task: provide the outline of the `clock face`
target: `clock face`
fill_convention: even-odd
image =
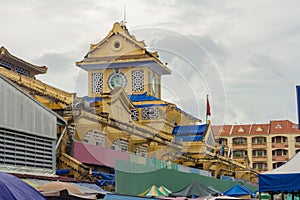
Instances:
[[[152,90],[155,95],[156,92],[156,78],[154,74],[152,77]]]
[[[110,89],[113,89],[117,87],[125,87],[126,83],[126,77],[121,73],[114,73],[112,74],[111,74],[108,80],[108,82]]]

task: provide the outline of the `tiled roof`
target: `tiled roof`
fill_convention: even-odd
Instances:
[[[270,134],[280,134],[295,133],[299,134],[300,132],[299,128],[298,130],[298,125],[291,122],[292,121],[286,120],[273,120],[275,121],[270,121]]]
[[[296,124],[288,120],[274,120],[267,124],[248,124],[220,125],[216,125],[212,126],[212,129],[215,136],[228,136],[233,135],[237,136],[250,135],[257,135],[278,134],[289,134],[291,133],[300,134],[300,130],[298,128],[298,124]]]
[[[212,126],[212,129],[215,136],[226,136],[230,135],[231,130],[232,126],[233,125],[220,125],[218,126]]]
[[[34,65],[23,60],[9,53],[7,49],[6,48],[2,46],[0,49],[0,53],[1,57],[4,56],[8,57],[18,62],[23,64],[32,69],[34,69],[39,72],[43,74],[47,72],[47,67],[45,66],[40,66]]]
[[[269,132],[269,124],[253,124],[251,128],[250,134],[253,135],[267,135]]]
[[[249,124],[245,125],[234,125],[231,135],[249,135],[250,133],[250,131],[251,125]]]

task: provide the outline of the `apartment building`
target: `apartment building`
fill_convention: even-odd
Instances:
[[[212,126],[213,131],[218,144],[217,148],[219,148],[222,155],[230,158],[236,161],[247,165],[251,168],[261,171],[266,171],[274,169],[282,165],[297,153],[300,151],[300,130],[298,129],[298,125],[288,120],[273,120],[268,124],[238,124],[230,125]]]

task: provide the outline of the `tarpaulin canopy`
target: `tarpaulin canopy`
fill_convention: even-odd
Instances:
[[[16,200],[14,199],[23,200],[32,199],[41,200],[45,200],[44,196],[39,192],[29,185],[20,179],[12,175],[2,172],[0,172],[0,199],[11,200]]]
[[[98,180],[94,183],[97,185],[101,187],[104,186],[109,186],[107,185],[115,186],[115,180]]]
[[[162,199],[155,198],[151,197],[153,198],[137,197],[137,196],[121,195],[117,194],[107,193],[104,198],[103,200],[145,200],[149,199],[154,200],[160,200]]]
[[[144,191],[149,187],[149,183],[159,186],[162,185],[166,187],[172,191],[179,191],[187,185],[194,181],[199,182],[208,187],[212,187],[217,190],[222,192],[227,190],[238,183],[237,181],[231,181],[218,179],[211,177],[201,175],[198,169],[194,171],[180,171],[171,169],[155,167],[148,165],[127,162],[122,160],[116,160],[116,166],[115,170],[116,178],[116,192],[120,194],[138,195]],[[245,182],[242,183],[253,191],[257,191],[257,186],[250,185]]]
[[[253,191],[252,191],[248,188],[244,186],[240,185],[236,185],[234,186],[228,190],[223,193],[225,195],[233,197],[239,197],[249,195],[252,197],[254,197],[254,195],[255,195]]]
[[[219,192],[216,190],[201,184],[202,183],[197,182],[193,182],[191,183],[182,189],[176,192],[173,192],[169,194],[169,196],[174,197],[192,197],[197,196],[195,197],[211,196],[215,195]]]
[[[76,194],[83,194],[77,186],[73,185],[70,183],[58,181],[52,181],[37,187],[37,189],[41,192],[57,191],[66,190],[69,192]]]
[[[95,177],[101,176],[100,177],[104,180],[114,180],[115,178],[115,174],[110,174],[102,172],[92,171],[92,175]]]
[[[264,173],[262,173],[258,175],[259,181],[259,191],[262,192],[277,192],[275,193],[284,192],[295,192],[300,190],[300,164],[299,166],[300,160],[300,152],[299,152],[283,165],[271,171]]]

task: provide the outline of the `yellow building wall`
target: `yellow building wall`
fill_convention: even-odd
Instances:
[[[160,89],[160,76],[144,65],[143,67],[141,67],[119,68],[118,71],[126,76],[127,83],[125,87],[124,86],[125,93],[129,95],[132,94],[141,94],[147,91],[147,95],[153,96],[159,98],[160,98],[161,94]],[[88,85],[88,96],[91,97],[101,97],[101,94],[93,94],[92,91],[92,74],[95,73],[103,73],[103,82],[102,80],[103,86],[103,93],[108,93],[112,91],[109,87],[108,82],[110,75],[116,71],[115,69],[111,69],[107,68],[108,69],[89,70],[88,75],[89,84]],[[143,70],[144,72],[144,90],[139,92],[133,92],[132,89],[132,71],[136,71],[134,70]],[[153,92],[152,87],[152,77],[154,74],[156,81],[156,93]]]
[[[142,49],[138,47],[124,37],[120,35],[115,35],[108,39],[108,41],[101,44],[101,49],[97,49],[92,52],[91,52],[89,57],[93,58],[102,57],[115,57],[115,59],[118,59],[118,57],[126,55],[136,55],[143,54],[145,50]],[[120,45],[116,48],[115,44],[117,43]]]

